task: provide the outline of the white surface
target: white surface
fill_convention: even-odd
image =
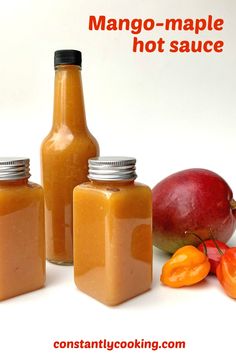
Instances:
[[[25,155],[31,158],[32,181],[39,181],[39,148],[41,141],[50,129],[52,116],[53,73],[53,51],[62,48],[75,48],[83,50],[83,78],[88,124],[90,129],[99,141],[102,154],[117,154],[137,156],[139,180],[154,186],[159,180],[175,171],[191,167],[204,167],[220,173],[236,191],[235,152],[236,120],[236,83],[235,20],[236,4],[234,0],[132,0],[128,1],[42,0],[1,1],[0,6],[0,127],[0,155]],[[159,285],[159,272],[165,257],[155,250],[154,263],[154,283],[153,290],[116,308],[107,308],[77,291],[73,283],[72,268],[49,265],[47,287],[39,291],[0,303],[0,360],[5,363],[17,361],[25,363],[47,361],[58,362],[119,361],[125,358],[139,361],[160,362],[197,362],[210,359],[221,362],[225,356],[234,356],[234,328],[236,321],[235,302],[225,295],[215,279],[211,278],[196,287],[174,290]],[[206,33],[196,36],[177,33],[168,36],[164,34],[166,38],[197,38],[222,39],[226,42],[223,54],[132,54],[132,35],[127,32],[88,32],[88,16],[101,14],[111,17],[153,17],[160,21],[166,17],[202,17],[211,14],[225,19],[225,26],[222,34]],[[54,351],[51,344],[55,340],[76,340],[81,339],[122,339],[142,338],[160,340],[186,340],[186,350],[142,351]],[[138,36],[153,40],[159,35],[155,32]]]

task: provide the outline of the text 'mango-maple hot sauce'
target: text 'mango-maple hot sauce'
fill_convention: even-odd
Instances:
[[[45,247],[44,224],[44,207],[43,190],[40,185],[28,181],[30,176],[29,169],[29,159],[19,158],[0,158],[0,301],[28,292],[41,288],[45,282]]]
[[[41,168],[42,180],[45,196],[45,218],[47,258],[50,262],[67,265],[73,263],[73,223],[72,208],[73,190],[75,186],[88,180],[87,176],[88,172],[88,159],[99,154],[99,149],[98,144],[87,128],[83,95],[81,75],[81,67],[82,59],[81,52],[76,50],[60,50],[55,52],[54,58],[55,74],[54,108],[53,119],[53,125],[49,134],[44,140],[41,147]]]
[[[79,289],[96,299],[108,305],[116,305],[150,289],[152,280],[152,197],[150,187],[133,181],[136,177],[135,168],[136,159],[124,157],[102,157],[89,159],[89,182],[81,184],[74,189],[74,271],[75,283]]]

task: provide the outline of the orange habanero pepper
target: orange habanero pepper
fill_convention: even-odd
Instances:
[[[171,287],[175,287],[175,288],[192,285],[197,283],[204,279],[208,274],[210,270],[210,264],[207,256],[202,252],[193,246],[185,246],[178,249],[173,255],[170,260],[165,263],[162,269],[161,280],[162,283]]]
[[[225,291],[230,297],[235,298],[236,298],[236,247],[232,247],[227,250],[222,256],[219,264],[216,270],[216,274],[218,279],[223,287]]]

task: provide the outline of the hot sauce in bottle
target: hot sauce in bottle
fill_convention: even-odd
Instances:
[[[88,159],[99,155],[99,147],[97,141],[91,134],[88,129],[86,120],[81,75],[81,67],[82,59],[81,52],[76,50],[60,50],[55,52],[54,60],[55,72],[55,81],[54,102],[53,125],[50,132],[43,142],[41,148],[41,169],[42,179],[45,195],[45,210],[47,258],[49,261],[57,264],[68,265],[73,263],[73,225],[72,206],[73,190],[75,186],[88,180],[87,178],[88,170]]]

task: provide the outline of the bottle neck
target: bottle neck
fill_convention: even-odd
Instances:
[[[53,130],[57,131],[61,128],[67,128],[74,133],[78,132],[87,131],[86,119],[85,112],[82,83],[80,66],[75,65],[61,65],[56,67],[55,76],[54,101],[53,124]]]

